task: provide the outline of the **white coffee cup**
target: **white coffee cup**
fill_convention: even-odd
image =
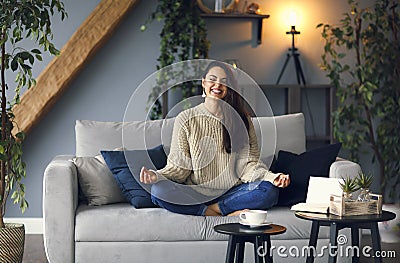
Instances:
[[[239,215],[240,219],[251,225],[259,225],[266,222],[267,218],[267,211],[263,210],[250,210],[242,212]]]

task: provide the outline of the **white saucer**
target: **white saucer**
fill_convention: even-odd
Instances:
[[[240,224],[252,227],[256,227],[267,226],[273,223],[271,222],[264,222],[260,224],[251,224],[248,222],[240,219],[239,222]]]

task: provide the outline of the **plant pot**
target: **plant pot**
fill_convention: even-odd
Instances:
[[[383,204],[381,209],[392,212],[396,214],[396,218],[390,221],[379,222],[378,225],[379,230],[381,238],[381,241],[385,243],[396,243],[400,242],[400,204]]]
[[[364,202],[369,202],[370,200],[370,196],[369,192],[370,193],[368,188],[361,188],[360,192],[358,196],[357,201]]]
[[[0,228],[0,263],[21,263],[23,258],[24,247],[25,237],[25,229],[23,224],[5,223],[5,228]]]

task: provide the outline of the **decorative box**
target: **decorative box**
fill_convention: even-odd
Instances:
[[[343,196],[334,195],[330,195],[330,200],[329,213],[341,216],[365,215],[368,214],[382,214],[382,195],[370,193],[370,201],[363,202],[359,201],[354,201],[350,202],[344,200]]]

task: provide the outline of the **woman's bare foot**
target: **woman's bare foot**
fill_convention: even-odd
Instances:
[[[206,216],[221,216],[221,212],[217,203],[216,203],[208,206],[204,214]],[[238,210],[231,213],[225,216],[239,216],[240,213],[250,210],[248,209],[244,209],[242,210]]]
[[[207,216],[221,216],[221,212],[217,203],[213,204],[212,204],[208,206],[206,210],[204,215]]]
[[[240,213],[250,210],[248,209],[244,209],[242,210],[238,210],[231,213],[226,216],[239,216]]]
[[[204,215],[205,216],[221,216],[221,214],[213,210],[208,207],[205,212]]]

